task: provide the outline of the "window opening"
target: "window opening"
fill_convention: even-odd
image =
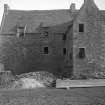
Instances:
[[[81,59],[85,58],[85,48],[79,48],[79,58]]]
[[[84,32],[84,24],[79,24],[79,32]]]
[[[48,47],[44,47],[44,54],[48,54]]]

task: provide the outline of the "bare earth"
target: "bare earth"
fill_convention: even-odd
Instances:
[[[14,91],[12,90],[8,91],[4,91],[0,90],[0,105],[105,105],[105,87],[94,87],[92,88],[71,88],[70,90],[62,89],[41,89],[43,88],[37,89],[20,90],[16,90]]]

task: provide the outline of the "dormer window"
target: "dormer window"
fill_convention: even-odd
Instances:
[[[46,37],[48,37],[48,32],[46,31],[42,33],[44,34],[43,35]]]
[[[25,27],[18,27],[17,30],[17,36],[20,37],[24,37],[25,35]]]
[[[79,24],[79,32],[84,32],[84,24]]]

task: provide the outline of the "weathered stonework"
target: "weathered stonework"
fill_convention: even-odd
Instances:
[[[73,38],[74,36],[73,42],[73,46],[74,68],[74,74],[77,74],[82,72],[82,73],[86,71],[89,71],[91,75],[91,73],[95,70],[99,70],[100,67],[100,71],[103,67],[105,67],[104,55],[104,51],[105,47],[104,49],[105,46],[103,46],[104,38],[103,38],[105,33],[102,32],[102,24],[103,26],[104,22],[100,22],[103,20],[100,20],[101,16],[100,11],[95,4],[93,0],[87,1],[89,0],[86,0],[84,4],[81,8],[78,14],[78,15],[75,20],[73,26],[74,24],[73,29],[74,29],[73,32]],[[85,48],[86,56],[86,58],[84,59],[78,59],[76,56],[78,53],[79,48]],[[81,23],[85,24],[84,25],[84,31],[83,33],[78,31],[78,25]],[[96,64],[98,68],[94,68],[94,61],[95,63]],[[92,65],[93,67],[89,66]]]
[[[53,36],[51,33],[52,36],[50,40],[50,35],[48,40],[46,43],[46,39],[42,38],[43,37],[39,34],[35,34],[37,35],[29,36],[31,35],[26,35],[23,39],[19,38],[14,35],[15,36],[0,36],[1,41],[2,40],[0,48],[1,48],[0,57],[1,57],[0,61],[5,65],[5,69],[8,70],[13,70],[11,71],[15,74],[20,74],[25,72],[29,72],[42,70],[52,72],[57,75],[58,71],[61,72],[58,74],[61,74],[62,73],[64,68],[66,69],[65,66],[69,66],[65,63],[67,62],[66,58],[67,59],[66,55],[63,55],[63,51],[62,50],[65,46],[67,49],[67,43],[69,43],[69,37],[67,42],[63,42],[63,41],[59,39],[62,39],[62,34],[59,34],[53,37]],[[48,54],[44,54],[43,49],[46,46],[50,47],[49,48],[49,52]]]

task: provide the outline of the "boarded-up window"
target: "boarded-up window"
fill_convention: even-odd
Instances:
[[[79,58],[81,59],[85,58],[85,48],[79,48]]]
[[[79,24],[79,32],[84,32],[84,24]]]
[[[44,47],[44,54],[48,54],[49,50],[48,52],[48,47]]]

